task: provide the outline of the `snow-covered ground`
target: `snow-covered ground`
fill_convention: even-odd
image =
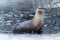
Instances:
[[[60,34],[0,34],[0,40],[60,40]]]

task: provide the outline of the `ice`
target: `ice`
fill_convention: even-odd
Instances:
[[[0,40],[60,40],[60,34],[1,34],[0,32]]]

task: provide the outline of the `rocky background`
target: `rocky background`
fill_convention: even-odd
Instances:
[[[29,0],[29,1],[24,1],[24,2],[22,1],[22,2],[18,2],[18,1],[7,1],[7,4],[4,3],[5,4],[1,3],[1,7],[0,7],[0,33],[12,33],[12,31],[16,23],[17,24],[22,22],[28,20],[32,19],[35,13],[35,10],[39,6],[45,8],[45,21],[44,21],[44,26],[43,25],[42,32],[43,34],[55,34],[55,33],[60,33],[60,7],[58,6],[58,3],[57,4],[55,3],[57,6],[54,5],[54,2],[52,1],[53,5],[50,4],[51,1],[50,1],[49,2],[47,1],[47,3],[45,3],[45,5],[43,5],[44,3],[42,3],[42,4],[40,3],[39,5],[38,2],[39,0],[37,1],[35,0],[35,2],[33,0],[31,1]],[[48,2],[50,5],[47,5]],[[44,0],[42,2],[44,2]],[[5,5],[4,7],[3,5]],[[35,2],[37,2],[35,3]],[[41,2],[41,1],[40,1]],[[57,1],[56,1],[57,2]],[[17,2],[18,2],[18,3]],[[41,4],[41,5],[40,4]]]

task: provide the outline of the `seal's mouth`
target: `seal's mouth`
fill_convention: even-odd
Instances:
[[[45,11],[41,10],[36,11],[40,14],[44,14],[44,12]]]
[[[38,13],[43,13],[43,11],[38,11]]]

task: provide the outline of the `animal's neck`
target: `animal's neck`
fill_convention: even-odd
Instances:
[[[35,22],[37,26],[40,22],[41,25],[41,23],[44,19],[44,15],[41,14],[41,15],[36,14],[34,17],[34,24]]]
[[[42,15],[35,14],[33,21],[33,24],[36,29],[36,30],[41,27],[44,21],[44,15],[40,14]]]

